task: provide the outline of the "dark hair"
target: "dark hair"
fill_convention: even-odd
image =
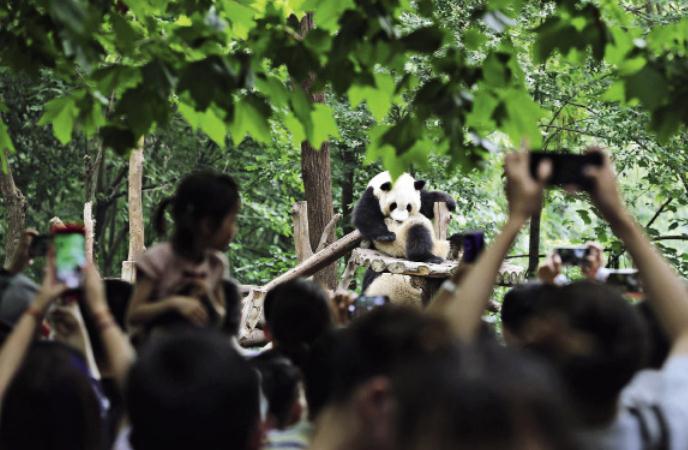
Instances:
[[[566,415],[565,401],[556,378],[547,367],[512,350],[507,350],[495,344],[484,344],[477,347],[459,348],[424,356],[396,372],[392,379],[393,392],[396,402],[396,448],[400,450],[509,449],[525,448],[523,442],[538,442],[538,448],[550,448],[562,450],[575,448],[570,419]]]
[[[277,429],[283,429],[289,425],[290,414],[294,405],[298,401],[299,393],[299,383],[301,376],[298,368],[286,357],[275,350],[271,350],[262,353],[251,360],[252,365],[261,373],[261,385],[262,391],[268,402],[268,412],[275,418]]]
[[[63,344],[52,342],[37,342],[30,349],[22,366],[9,386],[4,397],[0,422],[0,448],[8,450],[62,449],[89,450],[103,448],[103,423],[97,398],[88,378],[86,364],[80,354]]]
[[[186,330],[175,334],[163,336],[150,340],[144,348],[130,372],[125,391],[125,396],[132,428],[130,440],[135,450],[186,450],[192,448],[215,450],[230,448],[239,450],[246,449],[259,424],[258,375],[221,334],[207,330]]]
[[[557,287],[540,283],[527,283],[513,287],[507,292],[504,297],[500,312],[503,327],[512,333],[518,335],[526,324],[531,319],[538,309],[538,305],[543,297],[548,297],[549,292],[557,289]]]
[[[425,354],[440,350],[451,342],[452,336],[448,325],[444,320],[424,314],[413,308],[389,304],[374,310],[354,321],[347,329],[343,330],[334,350],[332,365],[332,400],[336,402],[346,401],[357,387],[373,377],[381,375],[389,376],[400,367]]]
[[[337,329],[332,329],[324,334],[314,342],[311,348],[304,368],[302,369],[303,373],[305,397],[308,407],[308,413],[310,421],[315,421],[318,415],[329,402],[332,396],[332,388],[334,376],[333,357],[341,331]]]
[[[165,232],[165,210],[171,206],[171,212],[175,227],[171,242],[175,252],[182,256],[195,261],[202,259],[202,251],[199,247],[199,227],[202,220],[209,220],[213,231],[217,229],[228,214],[237,211],[240,201],[238,184],[230,176],[209,171],[203,171],[188,175],[181,181],[174,196],[163,200],[158,207],[155,216],[155,229],[162,236]]]
[[[553,295],[543,301],[537,321],[530,324],[529,337],[526,346],[542,356],[554,366],[560,375],[580,418],[590,424],[606,423],[614,417],[619,393],[643,365],[646,353],[646,332],[644,324],[632,306],[624,300],[616,290],[600,283],[588,281],[579,281],[553,291]]]
[[[241,317],[241,311],[242,301],[239,289],[235,282],[231,280],[226,279],[222,281],[224,291],[225,301],[225,310],[226,312],[222,329],[223,332],[232,336],[238,336],[239,332]]]
[[[266,322],[274,339],[275,347],[288,356],[298,367],[303,368],[310,348],[314,341],[333,326],[333,321],[326,293],[315,283],[302,279],[296,279],[276,286],[267,293],[264,302],[264,313]]]
[[[647,367],[655,369],[660,369],[666,360],[671,350],[671,341],[661,325],[656,315],[647,301],[643,301],[635,305],[636,309],[645,322],[648,333],[648,356],[646,361]]]

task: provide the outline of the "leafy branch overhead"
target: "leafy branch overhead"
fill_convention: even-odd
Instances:
[[[25,0],[0,6],[0,67],[35,75],[47,70],[74,88],[70,93],[46,102],[40,124],[51,124],[56,138],[65,145],[78,129],[89,137],[98,132],[106,145],[124,153],[142,136],[167,125],[177,112],[195,129],[201,130],[222,147],[229,135],[236,146],[247,136],[264,143],[271,142],[273,125],[283,126],[290,132],[294,146],[307,139],[315,148],[340,133],[330,105],[313,102],[307,92],[324,91],[348,100],[352,108],[365,103],[377,123],[369,130],[367,155],[397,173],[414,164],[423,165],[430,153],[451,155],[453,163],[470,166],[492,149],[489,136],[501,130],[514,144],[525,138],[535,147],[542,145],[540,122],[545,118],[519,60],[526,57],[543,64],[554,58],[564,58],[572,64],[587,64],[589,58],[612,67],[615,73],[604,99],[632,104],[638,103],[652,114],[651,127],[665,140],[688,122],[688,20],[666,24],[643,36],[629,15],[612,1],[593,2],[568,0],[551,1],[541,24],[530,30],[534,44],[530,50],[515,44],[511,29],[525,3],[521,0],[489,0],[472,12],[471,25],[459,31],[446,29],[431,0],[175,0],[120,0],[113,2],[90,2],[86,0]],[[0,121],[0,155],[13,150],[12,139]],[[317,26],[303,37],[300,24],[309,12]],[[428,74],[408,69],[422,63]]]

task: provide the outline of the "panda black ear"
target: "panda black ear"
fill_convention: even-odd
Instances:
[[[414,186],[416,190],[422,190],[424,187],[426,183],[426,181],[424,180],[417,180],[414,182]]]
[[[392,186],[391,182],[384,182],[380,187],[381,190],[386,192],[390,191]]]

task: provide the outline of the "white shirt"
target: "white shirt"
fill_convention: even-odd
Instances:
[[[610,425],[602,428],[584,430],[578,433],[583,448],[599,450],[644,450],[640,421],[632,413],[627,402],[632,401],[633,405],[646,411],[653,405],[658,406],[667,424],[669,448],[678,450],[688,449],[688,355],[681,355],[669,359],[663,368],[652,375],[644,375],[636,378],[626,387],[627,392],[623,393],[618,416]],[[653,380],[647,384],[649,379]]]

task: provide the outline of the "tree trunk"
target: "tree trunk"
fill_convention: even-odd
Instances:
[[[97,263],[95,255],[95,228],[97,221],[94,217],[93,212],[97,189],[98,189],[103,153],[103,147],[101,142],[96,142],[96,150],[94,156],[89,153],[88,148],[88,141],[86,141],[87,150],[86,152],[84,172],[85,172],[84,182],[85,186],[84,223],[86,242],[86,256],[88,261],[92,263]]]
[[[529,253],[529,261],[527,271],[527,277],[530,278],[536,273],[538,267],[539,261],[540,233],[541,213],[541,208],[537,213],[533,215],[530,221]]]
[[[308,214],[311,248],[316,249],[320,241],[322,233],[334,214],[333,207],[329,143],[325,142],[319,151],[315,149],[307,142],[303,142],[301,146],[301,156],[302,178],[304,184],[305,196],[308,206]],[[332,263],[314,276],[314,280],[325,288],[336,289],[336,264]],[[301,34],[304,38],[309,31],[313,28],[313,15],[308,13],[301,23]],[[305,91],[310,94],[314,102],[324,102],[324,94],[310,92],[310,86],[304,86]],[[334,228],[328,238],[332,242],[334,238]]]
[[[8,266],[11,262],[15,253],[25,227],[27,203],[26,199],[21,191],[15,184],[11,169],[8,165],[6,174],[0,170],[0,190],[3,199],[7,217],[7,223],[4,247],[5,251],[4,266]]]

